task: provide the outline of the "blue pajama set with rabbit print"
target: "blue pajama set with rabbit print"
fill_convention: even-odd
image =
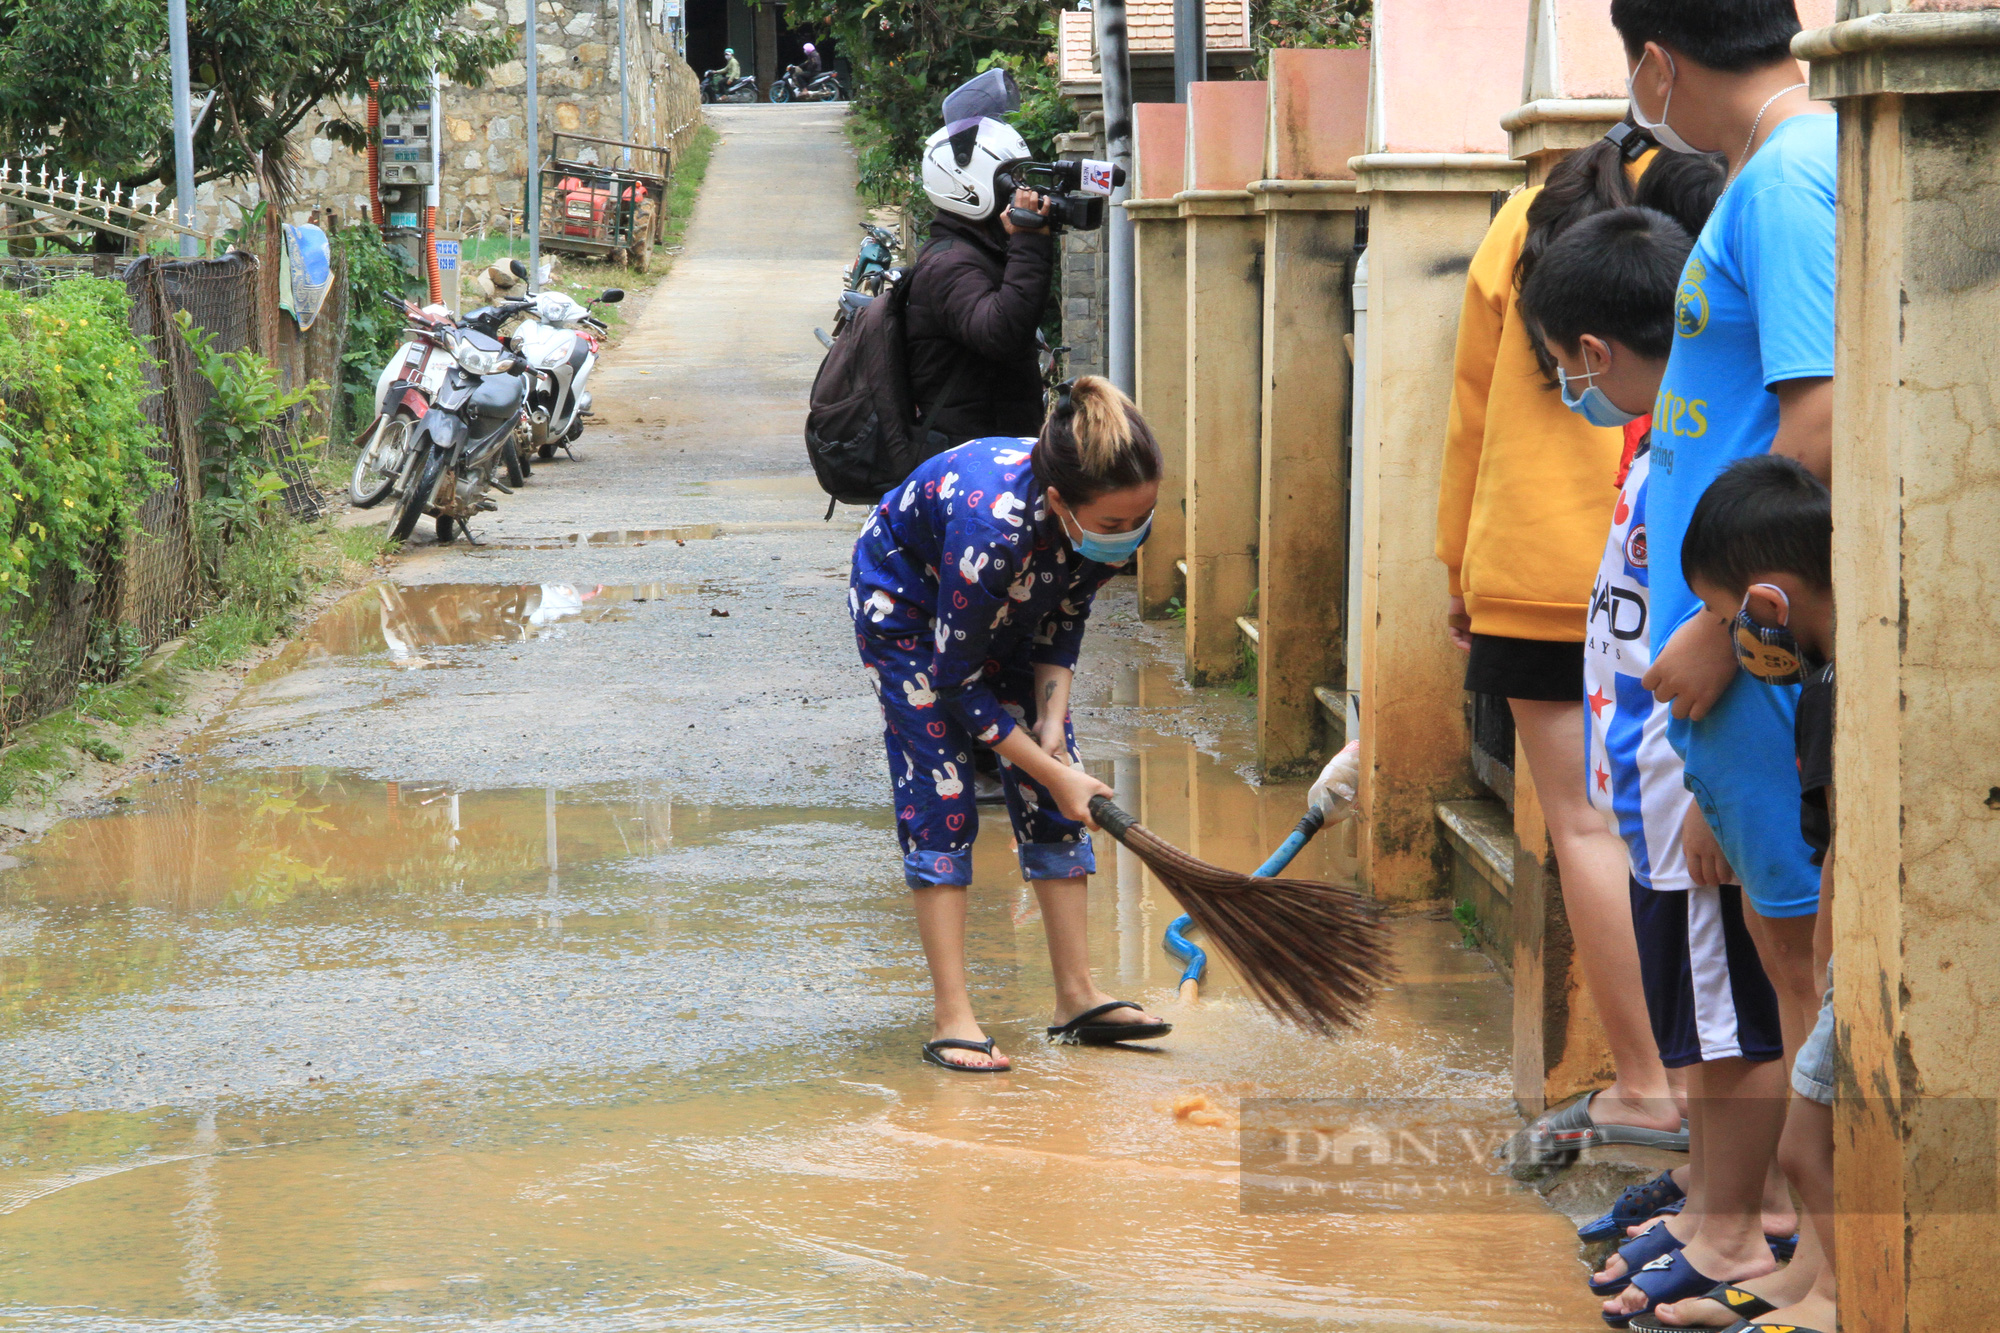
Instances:
[[[1028,463],[1033,441],[1008,437],[973,440],[929,459],[884,498],[856,541],[849,597],[861,658],[880,700],[908,886],[969,885],[978,818],[973,790],[975,745],[994,746],[1015,728],[1035,724],[1034,669],[1037,664],[1075,668],[1092,599],[1116,568],[1080,557],[1065,538]],[[1048,790],[1003,760],[1001,776],[1024,879],[1081,878],[1096,868],[1083,826],[1062,816]],[[1073,732],[1064,719],[1072,759],[1076,755]]]

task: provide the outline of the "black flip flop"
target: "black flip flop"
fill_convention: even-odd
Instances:
[[[1742,1329],[1755,1327],[1749,1322],[1778,1308],[1749,1291],[1730,1283],[1718,1283],[1701,1298],[1716,1302],[1737,1317],[1737,1323],[1715,1333],[1741,1333]],[[1669,1325],[1658,1319],[1656,1314],[1649,1312],[1634,1317],[1629,1327],[1642,1333],[1674,1333],[1692,1326]]]
[[[986,1074],[1009,1072],[1011,1066],[999,1066],[991,1065],[979,1066],[963,1064],[948,1060],[937,1053],[942,1049],[960,1049],[982,1053],[990,1057],[995,1054],[995,1041],[990,1038],[980,1041],[947,1038],[934,1040],[924,1043],[921,1056],[925,1062],[959,1073]]]
[[[1146,1023],[1103,1023],[1091,1021],[1109,1012],[1120,1009],[1143,1010],[1143,1006],[1131,1001],[1115,1000],[1090,1009],[1062,1025],[1049,1027],[1047,1033],[1049,1040],[1056,1044],[1104,1045],[1155,1038],[1166,1035],[1172,1031],[1173,1024],[1161,1021]]]

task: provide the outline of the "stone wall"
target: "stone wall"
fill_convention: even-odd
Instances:
[[[679,147],[700,118],[699,80],[662,32],[650,24],[643,0],[541,0],[537,27],[540,131],[539,156],[548,153],[553,132],[560,130],[609,139],[620,138],[620,83],[617,4],[624,3],[631,85],[630,120],[633,141]],[[442,177],[438,227],[442,233],[501,231],[520,224],[529,154],[526,133],[526,64],[519,58],[496,65],[481,88],[445,83],[442,94]],[[291,211],[294,220],[304,220],[315,209],[334,208],[347,217],[366,216],[366,160],[326,138],[300,131],[300,188]],[[255,185],[211,183],[198,191],[198,210],[204,223],[219,228],[236,224],[239,206],[257,199]],[[459,22],[469,28],[489,28],[505,22],[518,37],[525,24],[527,0],[502,0],[504,5],[475,0],[462,11]]]
[[[1085,231],[1071,229],[1062,235],[1059,257],[1059,279],[1062,308],[1062,340],[1070,349],[1066,359],[1067,375],[1107,374],[1106,326],[1107,308],[1102,299],[1108,280],[1104,229]],[[1104,158],[1100,114],[1086,116],[1081,130],[1058,136],[1055,147],[1060,158]]]

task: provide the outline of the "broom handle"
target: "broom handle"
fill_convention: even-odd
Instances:
[[[1254,877],[1269,878],[1279,875],[1304,847],[1324,827],[1325,814],[1316,807],[1310,807],[1307,813],[1298,822],[1294,830],[1264,863],[1252,873]]]

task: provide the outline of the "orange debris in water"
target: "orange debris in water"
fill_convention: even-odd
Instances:
[[[1190,1093],[1175,1097],[1169,1108],[1175,1118],[1186,1123],[1203,1127],[1226,1127],[1230,1122],[1230,1118],[1226,1112],[1214,1106],[1207,1096],[1199,1093]]]

